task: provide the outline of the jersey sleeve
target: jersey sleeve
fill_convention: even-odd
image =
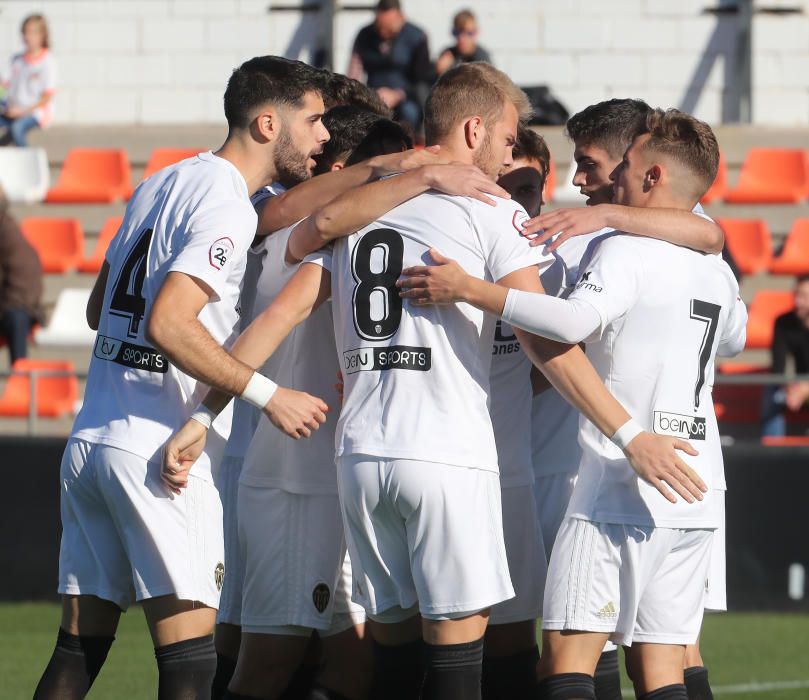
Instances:
[[[188,223],[182,248],[170,266],[169,271],[181,272],[200,280],[208,286],[217,300],[221,297],[235,262],[243,258],[255,234],[257,223],[257,216],[249,202],[233,201],[226,202],[218,201],[209,204],[193,213]]]
[[[315,264],[320,266],[331,273],[332,271],[334,243],[331,243],[326,246],[306,256],[302,262],[302,264]]]
[[[493,280],[497,281],[517,270],[535,265],[541,270],[552,264],[555,258],[542,246],[533,248],[529,245],[530,239],[539,234],[526,235],[521,228],[529,218],[522,206],[514,201],[497,198],[497,206],[491,206],[474,200],[471,212],[471,222],[483,249],[487,269]]]
[[[635,304],[639,294],[642,272],[642,267],[637,250],[632,247],[632,238],[627,236],[614,236],[600,242],[591,259],[568,298],[587,302],[596,309],[600,318],[600,326],[588,340],[592,341],[601,337],[608,326],[628,312]]]

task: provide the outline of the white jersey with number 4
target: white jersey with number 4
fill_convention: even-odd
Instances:
[[[687,439],[700,454],[696,458],[680,453],[710,488],[703,501],[689,504],[679,498],[674,505],[632,471],[621,450],[585,419],[581,426],[582,463],[567,515],[601,522],[681,528],[713,528],[719,524],[718,508],[713,507],[711,490],[723,458],[711,395],[715,355],[735,354],[743,348],[747,315],[731,270],[718,256],[706,255],[658,240],[619,235],[603,239],[569,299],[584,300],[595,308],[601,320],[598,330],[586,339],[587,355],[613,395],[647,431]]]
[[[128,206],[121,228],[108,249],[109,274],[83,405],[74,425],[73,437],[117,447],[148,459],[158,459],[161,446],[185,421],[208,388],[178,369],[144,338],[151,307],[169,272],[181,272],[203,283],[213,295],[197,317],[218,344],[228,345],[238,321],[237,307],[248,247],[255,233],[257,220],[244,178],[230,162],[206,152],[164,169],[140,184]],[[230,427],[230,411],[225,411],[214,423],[214,432],[226,440]],[[210,478],[207,458],[196,463],[193,473]]]
[[[465,304],[421,307],[400,299],[395,285],[403,268],[430,263],[430,247],[457,261],[470,275],[496,281],[517,270],[547,262],[548,256],[539,248],[530,248],[520,229],[527,216],[521,205],[499,198],[495,207],[471,199],[428,192],[404,203],[369,226],[336,243],[331,254],[324,252],[319,257],[332,271],[332,291],[335,334],[345,382],[345,397],[336,435],[337,456],[363,454],[390,459],[421,460],[497,472],[497,453],[487,406],[494,323],[485,323],[485,313]]]

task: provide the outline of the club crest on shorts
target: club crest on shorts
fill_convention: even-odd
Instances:
[[[316,609],[319,613],[323,613],[327,607],[330,599],[330,589],[325,583],[319,583],[314,587],[312,594],[313,603]]]
[[[218,562],[214,570],[214,578],[216,587],[218,591],[221,591],[223,585],[225,572],[224,564],[222,562]]]

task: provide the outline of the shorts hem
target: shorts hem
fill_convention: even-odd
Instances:
[[[419,612],[424,616],[431,616],[461,613],[465,612],[474,613],[492,607],[495,605],[512,599],[515,595],[512,589],[510,594],[504,593],[505,597],[499,597],[495,600],[488,598],[464,603],[448,604],[419,605]]]
[[[542,618],[542,610],[541,608],[526,612],[515,612],[498,615],[493,607],[489,617],[489,625],[501,625],[533,620],[537,620]]]
[[[365,624],[367,620],[367,616],[363,613],[347,613],[335,614],[332,620],[332,625],[326,630],[319,631],[320,638],[326,638],[338,635],[348,630],[357,625]],[[339,617],[339,621],[335,619]],[[340,624],[335,624],[336,621]]]
[[[151,599],[168,595],[173,595],[180,600],[188,600],[201,603],[206,606],[213,609],[218,610],[219,604],[219,596],[212,597],[209,595],[192,593],[169,586],[153,589],[144,589],[136,590],[136,601],[140,602]]]
[[[692,634],[677,633],[668,634],[664,633],[656,634],[621,634],[620,638],[628,640],[620,642],[625,646],[630,646],[634,643],[649,643],[679,645],[691,645],[695,644],[699,636],[699,632]]]
[[[216,624],[226,624],[240,626],[241,624],[241,611],[224,610],[220,607],[217,611]]]
[[[243,614],[241,624],[243,630],[257,630],[257,633],[262,633],[261,628],[278,628],[295,627],[311,629],[320,632],[327,631],[331,624],[331,620],[324,621],[318,620],[319,621],[284,618],[246,618]]]
[[[600,624],[587,624],[569,623],[565,621],[542,620],[542,629],[552,631],[569,631],[590,632],[616,634],[616,625]]]
[[[107,590],[98,589],[89,587],[84,587],[73,585],[61,584],[57,586],[57,591],[60,595],[79,596],[85,595],[96,597],[113,603],[125,612],[133,602],[132,598],[118,596]]]

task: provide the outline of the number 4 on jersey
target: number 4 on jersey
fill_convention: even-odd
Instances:
[[[114,285],[110,301],[109,310],[110,314],[125,317],[130,319],[127,335],[131,337],[137,337],[139,332],[140,324],[145,314],[145,299],[142,293],[146,272],[146,262],[153,230],[145,229],[135,242],[124,262]]]

